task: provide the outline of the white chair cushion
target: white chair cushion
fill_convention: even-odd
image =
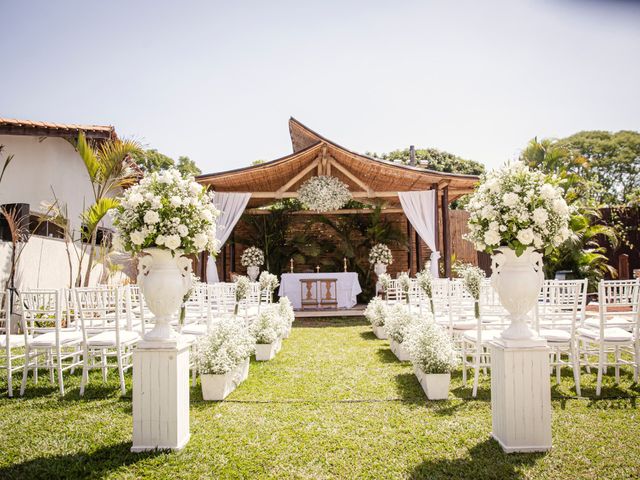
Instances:
[[[482,330],[481,337],[483,342],[495,339],[501,334],[501,330]],[[474,329],[475,330],[466,330],[462,336],[465,340],[472,342],[478,342],[479,331]]]
[[[540,329],[539,335],[545,339],[550,342],[568,342],[571,340],[571,336],[570,332],[564,330],[556,329]]]
[[[617,327],[613,327],[609,328],[604,328],[604,342],[623,342],[632,341],[633,335],[629,332],[621,328]],[[600,331],[588,328],[579,328],[577,331],[579,335],[588,339],[596,340],[600,340]]]
[[[633,321],[629,317],[619,316],[613,316],[606,319],[606,325],[615,326],[620,327],[626,330],[633,328]],[[599,316],[593,317],[586,318],[584,322],[585,326],[594,328],[598,329],[600,325],[600,320]]]
[[[13,348],[17,347],[21,347],[25,345],[25,339],[23,334],[14,334],[10,336],[10,346]],[[0,348],[6,348],[7,344],[7,335],[2,334],[4,335],[0,335]]]
[[[107,347],[112,346],[116,346],[116,334],[115,330],[110,330],[98,334],[88,338],[87,343],[90,346],[102,346]],[[140,339],[140,335],[136,332],[124,330],[119,330],[120,344],[127,344],[136,342]]]
[[[477,328],[478,324],[476,320],[468,320],[466,321],[459,321],[453,322],[453,329],[456,330],[472,330]]]
[[[199,324],[193,323],[194,324],[189,324],[184,326],[182,330],[183,335],[184,334],[199,335],[205,335],[207,332],[207,325],[203,324]]]
[[[54,347],[56,344],[56,333],[52,331],[41,335],[35,336],[31,342],[31,345],[35,347]],[[61,346],[73,343],[78,343],[82,341],[82,335],[80,331],[60,331],[59,337]]]

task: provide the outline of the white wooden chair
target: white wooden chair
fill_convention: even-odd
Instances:
[[[12,315],[11,294],[9,289],[5,291],[0,291],[0,345],[4,358],[4,362],[0,367],[6,370],[7,374],[7,389],[9,397],[13,397],[13,374],[21,371],[23,367],[20,363],[24,358],[24,354],[14,351],[25,346],[25,339],[23,335],[12,332]],[[18,365],[14,364],[16,360],[20,361]]]
[[[589,357],[593,355],[597,356],[597,378],[596,395],[601,395],[602,377],[607,367],[614,367],[616,385],[620,379],[620,367],[624,365],[632,366],[634,370],[634,382],[638,382],[638,373],[640,357],[640,311],[639,307],[640,299],[640,280],[634,280],[600,281],[598,289],[599,315],[598,328],[593,328],[586,322],[585,326],[577,329],[578,337],[581,341],[579,348],[583,348],[587,359],[585,364],[589,367],[594,367]],[[630,354],[632,360],[623,359],[623,352]]]
[[[24,395],[29,370],[33,372],[34,379],[37,383],[37,369],[41,367],[49,370],[51,383],[55,383],[54,372],[57,373],[57,381],[61,397],[65,394],[63,372],[81,365],[79,349],[82,343],[82,335],[75,325],[66,325],[66,318],[63,314],[63,299],[66,294],[64,290],[27,290],[20,293],[23,314],[22,323],[25,347],[23,375],[20,394]],[[44,357],[44,363],[40,363],[40,357]]]
[[[132,329],[131,319],[123,309],[123,294],[120,288],[107,288],[75,288],[76,303],[82,327],[83,361],[83,370],[80,391],[81,397],[89,380],[89,371],[93,369],[102,369],[103,381],[106,381],[108,368],[117,368],[122,395],[126,393],[124,372],[132,367],[131,357],[133,349],[140,339],[140,334]],[[116,364],[110,363],[109,358],[116,358]]]
[[[580,359],[578,353],[578,340],[576,334],[576,329],[580,319],[580,311],[586,300],[587,280],[547,280],[543,283],[539,301],[535,307],[536,328],[540,336],[546,339],[551,351],[551,366],[556,372],[556,382],[560,384],[562,367],[571,367],[573,372],[575,387],[577,395],[581,395],[580,378]],[[568,356],[566,362],[562,358],[563,354]]]

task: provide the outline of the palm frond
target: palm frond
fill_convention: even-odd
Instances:
[[[80,132],[78,136],[78,140],[76,145],[76,149],[83,161],[87,170],[89,176],[92,183],[95,183],[100,174],[101,166],[100,168],[100,163],[95,152],[89,144],[84,133]]]
[[[0,173],[0,184],[4,176],[6,170],[9,165],[13,159],[15,155],[8,155],[4,162],[2,170]],[[4,145],[0,145],[0,154],[4,148]]]
[[[114,198],[104,197],[100,199],[81,214],[84,225],[86,228],[86,233],[87,237],[90,237],[103,219],[111,209],[115,208],[119,205],[119,201]]]

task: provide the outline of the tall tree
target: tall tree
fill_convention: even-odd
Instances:
[[[201,174],[203,172],[197,166],[195,162],[186,156],[179,156],[177,164],[177,169],[181,172],[183,176],[196,176]]]
[[[137,165],[145,172],[152,172],[167,169],[173,167],[175,164],[173,159],[159,152],[155,149],[142,150],[142,149],[136,153],[132,154],[132,158]]]
[[[450,173],[456,173],[478,175],[484,173],[485,169],[484,165],[476,161],[464,159],[456,155],[433,148],[415,149],[417,166],[427,169],[432,170]],[[378,153],[367,153],[368,155],[386,160],[408,164],[410,159],[410,151],[408,148],[401,150],[395,150],[388,153],[376,154]]]

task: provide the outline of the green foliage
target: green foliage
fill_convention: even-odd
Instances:
[[[15,155],[8,155],[5,159],[2,169],[0,172],[0,183],[1,183],[4,176],[6,170],[13,159]],[[5,147],[4,145],[0,145],[0,158],[2,155],[2,153]]]
[[[425,149],[416,149],[415,153],[418,166],[426,169],[449,173],[453,173],[477,175],[484,173],[485,169],[484,165],[476,161],[464,159],[456,155],[433,148],[427,148]],[[401,150],[397,150],[387,153],[383,153],[379,155],[375,153],[367,153],[368,155],[390,161],[408,164],[410,159],[410,152],[408,148]]]
[[[176,168],[181,172],[183,176],[197,176],[203,173],[201,170],[196,164],[193,160],[186,156],[179,156]]]
[[[132,155],[133,159],[140,169],[146,172],[154,172],[164,170],[174,167],[181,172],[183,176],[196,176],[201,174],[202,172],[195,162],[186,156],[180,156],[177,163],[170,157],[159,152],[155,149],[150,149],[146,150],[141,150],[134,155]]]

